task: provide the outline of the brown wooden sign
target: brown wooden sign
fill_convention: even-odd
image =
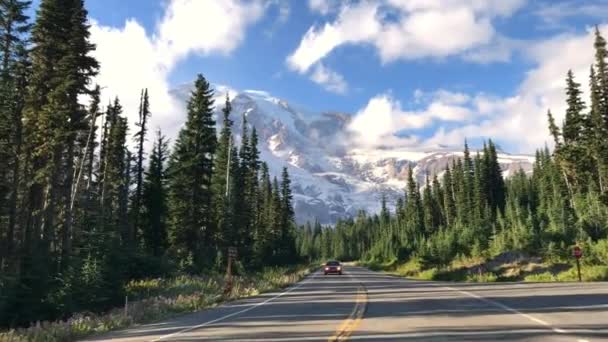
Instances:
[[[236,247],[229,247],[228,250],[228,256],[232,258],[237,258],[237,251]]]

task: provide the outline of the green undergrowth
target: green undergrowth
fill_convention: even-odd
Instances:
[[[476,257],[458,257],[448,265],[442,266],[425,266],[423,260],[417,257],[413,257],[403,263],[393,259],[387,262],[367,261],[359,262],[360,265],[365,266],[373,270],[381,271],[398,276],[421,280],[472,282],[479,282],[483,283],[492,282],[518,281],[535,282],[555,282],[578,281],[578,276],[574,261],[566,259],[556,259],[545,261],[537,257],[530,257],[522,253],[514,252],[508,252],[492,258]],[[597,260],[585,260],[581,265],[581,277],[583,281],[608,281],[608,265],[596,264]]]
[[[126,315],[124,307],[111,310],[103,314],[83,313],[78,314],[65,321],[47,322],[38,322],[30,327],[6,332],[0,332],[0,342],[33,342],[74,341],[90,335],[103,333],[140,324],[148,323],[172,317],[176,315],[188,313],[211,307],[224,301],[258,295],[258,294],[282,288],[298,281],[311,272],[312,266],[269,267],[262,271],[246,275],[234,277],[232,290],[228,295],[223,294],[225,281],[221,275],[203,276],[194,276],[184,275],[172,278],[163,278],[131,281],[125,287],[129,300]]]

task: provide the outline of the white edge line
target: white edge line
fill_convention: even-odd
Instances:
[[[179,335],[184,333],[190,331],[221,321],[226,319],[254,309],[265,304],[282,296],[300,287],[316,277],[318,272],[314,272],[312,275],[295,286],[290,287],[290,288],[283,292],[262,302],[257,303],[252,306],[242,310],[220,317],[216,319],[183,329],[179,331],[153,339],[151,342],[159,341]]]
[[[503,304],[486,298],[471,292],[461,290],[456,288],[434,284],[435,286],[439,286],[465,295],[479,300],[500,308],[506,311],[517,314],[530,320],[546,327],[552,330],[553,332],[563,334],[568,332],[563,329],[554,327],[549,323],[545,321],[531,315],[527,314]]]

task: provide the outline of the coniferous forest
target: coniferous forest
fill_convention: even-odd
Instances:
[[[25,14],[31,4],[30,0],[1,0],[0,5],[0,203],[0,326],[18,326],[41,320],[62,319],[75,312],[105,310],[124,302],[124,285],[128,280],[182,274],[224,273],[228,247],[236,247],[238,252],[237,269],[258,269],[263,266],[288,264],[296,262],[294,217],[289,175],[285,169],[280,180],[271,177],[267,166],[259,157],[256,128],[245,125],[239,143],[233,137],[230,99],[226,98],[220,132],[213,116],[213,91],[206,79],[199,74],[187,105],[187,117],[179,135],[171,144],[161,131],[148,125],[154,112],[154,99],[143,89],[135,130],[130,130],[119,96],[105,107],[100,101],[100,86],[92,84],[100,65],[91,55],[95,47],[89,40],[89,24],[83,0],[42,0],[33,23]],[[151,151],[145,151],[146,140],[154,143]]]
[[[359,213],[356,218],[338,222],[335,228],[308,224],[299,231],[297,244],[300,255],[311,259],[336,258],[344,260],[362,260],[370,264],[404,262],[414,259],[425,268],[441,268],[463,258],[490,257],[509,251],[517,251],[554,260],[571,260],[572,247],[576,244],[582,246],[585,254],[584,263],[592,265],[603,265],[601,279],[608,278],[608,146],[606,138],[608,131],[608,74],[606,42],[596,27],[595,34],[595,62],[590,68],[588,83],[591,96],[586,102],[582,97],[581,83],[575,80],[571,71],[566,72],[565,92],[567,100],[567,109],[563,123],[559,125],[549,110],[548,126],[554,141],[554,149],[542,148],[536,152],[533,170],[529,175],[521,171],[507,179],[503,178],[498,160],[496,146],[490,139],[479,152],[472,153],[465,141],[464,156],[447,167],[441,177],[427,175],[425,184],[416,184],[411,167],[404,196],[396,204],[396,209],[391,213],[384,199],[380,214]]]
[[[586,80],[590,89],[590,99],[583,99],[582,81],[566,72],[565,94],[568,104],[562,124],[548,111],[548,126],[554,143],[537,151],[532,173],[523,171],[504,179],[499,162],[496,144],[490,139],[477,152],[464,143],[464,157],[453,162],[440,175],[427,175],[424,184],[417,184],[411,166],[404,195],[393,209],[383,199],[381,213],[360,212],[356,218],[339,221],[335,227],[308,224],[297,229],[294,222],[291,181],[286,167],[279,178],[271,177],[269,167],[260,158],[256,128],[246,123],[246,118],[234,118],[229,96],[224,103],[214,103],[214,90],[201,74],[197,78],[187,106],[187,117],[175,141],[171,141],[156,127],[150,127],[155,102],[146,89],[132,89],[142,94],[136,124],[130,126],[118,95],[108,104],[101,103],[101,85],[93,84],[100,66],[92,54],[96,47],[90,42],[87,12],[83,0],[41,0],[35,21],[26,16],[31,0],[0,0],[0,327],[24,326],[40,320],[64,319],[79,311],[101,312],[122,304],[126,283],[132,280],[188,275],[223,274],[229,247],[237,247],[238,259],[234,272],[333,258],[381,263],[416,259],[427,267],[442,267],[461,257],[491,256],[513,250],[547,258],[568,259],[574,244],[584,246],[585,263],[603,265],[608,270],[608,52],[606,42],[597,28],[595,33],[595,61]],[[245,120],[237,140],[233,131],[233,119]],[[222,116],[214,118],[215,106],[223,106]]]

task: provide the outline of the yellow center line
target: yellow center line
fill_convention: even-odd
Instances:
[[[366,307],[367,303],[367,292],[364,286],[360,284],[357,292],[356,303],[351,313],[347,319],[343,321],[343,322],[334,335],[327,340],[330,342],[346,341],[351,334],[355,331],[362,322]]]

